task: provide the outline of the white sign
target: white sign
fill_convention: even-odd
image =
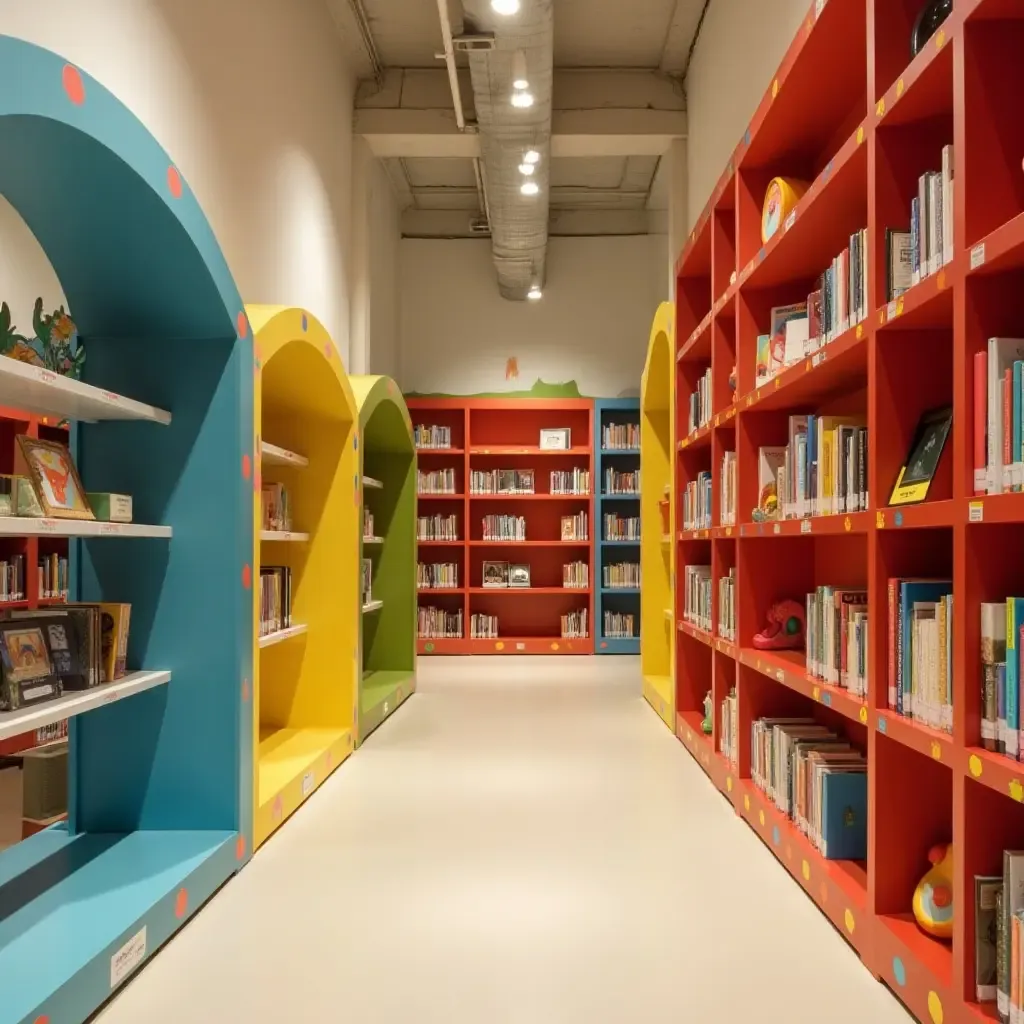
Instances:
[[[112,955],[110,965],[110,986],[112,990],[134,972],[146,957],[147,947],[147,931],[145,926]]]

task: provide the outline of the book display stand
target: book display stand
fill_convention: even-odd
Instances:
[[[997,1020],[996,1003],[979,1001],[976,951],[986,937],[976,923],[975,876],[1002,874],[1004,851],[1024,849],[1024,765],[983,747],[982,605],[1024,590],[1020,540],[1024,501],[1020,493],[976,493],[975,468],[985,469],[984,384],[976,392],[975,363],[992,339],[1024,335],[1019,299],[1024,280],[1024,137],[1015,111],[1023,76],[1024,7],[1004,0],[957,0],[951,14],[911,60],[909,40],[922,3],[905,0],[817,0],[805,19],[677,262],[676,490],[682,495],[702,471],[712,475],[710,527],[687,527],[677,506],[677,725],[679,737],[740,814],[878,976],[922,1022]],[[816,843],[755,784],[752,728],[760,719],[809,716],[867,755],[867,847],[863,860],[825,859]],[[786,444],[793,416],[861,418],[867,428],[866,501],[862,507],[781,519],[752,513],[764,506],[763,448]],[[819,586],[858,594],[867,604],[866,697],[817,673],[804,650],[764,647],[768,611],[785,599],[800,607]],[[850,288],[860,291],[866,317],[849,316],[827,343],[790,359],[789,335],[776,374],[759,379],[758,335],[768,335],[773,309],[807,299],[821,274],[867,227],[867,275],[855,266]],[[953,228],[951,249],[898,291],[892,289],[891,231],[911,229],[920,250],[919,179],[939,169],[952,144],[953,188],[937,207]],[[923,414],[945,405],[954,409],[952,433],[922,502],[894,507],[889,500]],[[911,911],[915,887],[928,869],[930,848],[952,842],[952,938],[936,939],[918,926]],[[902,662],[910,637],[921,652],[938,597],[914,602],[914,634],[898,612],[901,587],[917,578],[942,581],[956,609],[937,662]],[[809,185],[767,242],[761,241],[762,207],[768,183],[781,175]],[[710,367],[710,417],[690,430],[687,404]],[[723,467],[728,452],[736,459],[735,525],[723,525]],[[735,571],[735,641],[722,637],[721,582]],[[711,628],[696,624],[690,600],[710,570]],[[934,679],[944,680],[948,731],[927,718],[935,709]],[[713,735],[706,738],[699,727],[706,691],[713,691]],[[1017,655],[1007,635],[1006,672]]]
[[[71,420],[71,448],[86,487],[133,496],[135,523],[125,524],[49,519],[3,521],[7,536],[36,536],[42,551],[70,536],[71,597],[132,604],[127,676],[115,682],[1,716],[0,735],[17,735],[69,716],[69,820],[39,832],[0,855],[0,977],[6,980],[0,1022],[85,1020],[224,883],[251,852],[252,784],[252,473],[252,400],[253,348],[250,326],[233,280],[199,205],[166,153],[131,113],[95,80],[54,54],[13,38],[0,37],[0,192],[23,218],[54,267],[88,352],[81,383],[7,358],[0,360],[0,378],[21,375],[4,393],[3,406],[29,407],[37,415]]]
[[[640,647],[641,609],[640,580],[634,577],[632,567],[639,569],[641,540],[606,539],[605,516],[613,516],[618,520],[641,520],[640,503],[641,450],[640,445],[640,404],[637,398],[595,399],[594,406],[596,466],[595,495],[595,522],[601,531],[594,587],[596,652],[600,654],[639,654]]]
[[[254,332],[257,369],[254,403],[257,459],[254,493],[255,578],[263,584],[263,569],[280,566],[288,572],[288,606],[282,619],[261,628],[259,593],[254,603],[256,644],[253,699],[256,759],[254,766],[255,844],[258,848],[353,751],[355,677],[337,669],[357,652],[361,612],[357,590],[337,585],[339,563],[354,573],[362,520],[358,503],[358,409],[340,357],[323,325],[303,309],[251,305],[246,309]],[[268,529],[262,518],[262,489],[277,483],[285,487],[293,521],[288,529]]]
[[[370,561],[371,593],[365,602],[360,601],[361,641],[358,650],[359,685],[356,712],[358,745],[415,691],[415,666],[416,588],[415,565],[416,464],[409,413],[394,380],[381,376],[352,376],[351,382],[359,413],[359,443],[360,465],[356,470],[357,503],[361,516],[367,512],[372,516],[373,534],[368,536],[361,527],[361,559]],[[355,593],[363,596],[358,575]]]
[[[425,609],[440,610],[450,622],[461,616],[462,636],[419,636],[418,649],[425,654],[594,654],[594,538],[601,524],[594,519],[594,402],[584,399],[422,398],[407,400],[415,423],[428,429],[416,448],[420,486],[417,517],[423,530],[442,537],[418,537],[418,559],[432,585],[419,587],[420,619],[425,620]],[[433,585],[440,565],[456,566],[457,588],[439,588]],[[557,434],[556,446],[542,447],[542,430]],[[564,521],[579,517],[576,529],[568,529]],[[586,636],[579,634],[585,617]]]
[[[641,461],[645,484],[641,496],[641,564],[642,582],[641,627],[641,669],[644,681],[644,696],[670,728],[675,729],[675,702],[673,663],[675,655],[674,602],[673,598],[675,545],[672,540],[674,443],[673,438],[673,392],[675,377],[673,339],[675,311],[673,303],[662,303],[655,314],[641,384]]]

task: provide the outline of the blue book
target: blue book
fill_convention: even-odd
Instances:
[[[867,771],[823,770],[821,779],[822,793],[821,818],[821,834],[823,842],[823,856],[830,860],[865,860],[867,856]]]
[[[913,606],[915,602],[938,602],[953,588],[950,581],[933,580],[935,581],[905,581],[900,583],[900,604],[899,627],[902,638],[900,674],[901,678],[902,704],[899,710],[902,715],[913,718],[914,714],[911,697],[912,693],[912,668],[913,664],[912,631]]]
[[[807,471],[806,476],[808,499],[807,512],[812,515],[817,514],[816,501],[816,474],[815,470],[817,455],[817,431],[816,427],[817,415],[807,415]]]
[[[1019,637],[1021,627],[1024,623],[1024,598],[1008,597],[1006,603],[1007,621],[1005,685],[1006,693],[1006,753],[1014,758],[1018,758],[1018,732],[1020,725]]]

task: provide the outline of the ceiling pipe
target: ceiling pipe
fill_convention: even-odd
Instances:
[[[457,125],[460,131],[466,131],[466,125],[457,70],[450,19],[448,9],[448,0],[437,0],[437,5],[442,34],[444,51],[436,56],[445,60],[455,113]]]

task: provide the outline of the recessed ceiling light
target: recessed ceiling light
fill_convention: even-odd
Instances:
[[[511,102],[514,107],[522,109],[531,107],[534,102],[534,98],[530,92],[518,90],[513,93],[511,98]]]
[[[527,180],[521,185],[520,190],[523,195],[532,196],[538,194],[540,190],[538,185],[535,181]]]
[[[524,162],[519,165],[518,170],[525,176],[530,176],[534,174],[535,170],[535,166],[532,164]]]
[[[513,88],[517,90],[526,90],[529,85],[527,75],[527,68],[525,56],[522,50],[517,50],[513,56],[512,68]]]
[[[523,161],[528,164],[537,164],[540,160],[540,155],[538,151],[532,149],[525,152],[523,156]]]
[[[520,0],[491,0],[491,6],[493,11],[498,14],[508,16],[518,13],[520,6]]]
[[[542,298],[542,291],[538,285],[533,285],[527,294],[527,298],[532,301],[536,301]]]

